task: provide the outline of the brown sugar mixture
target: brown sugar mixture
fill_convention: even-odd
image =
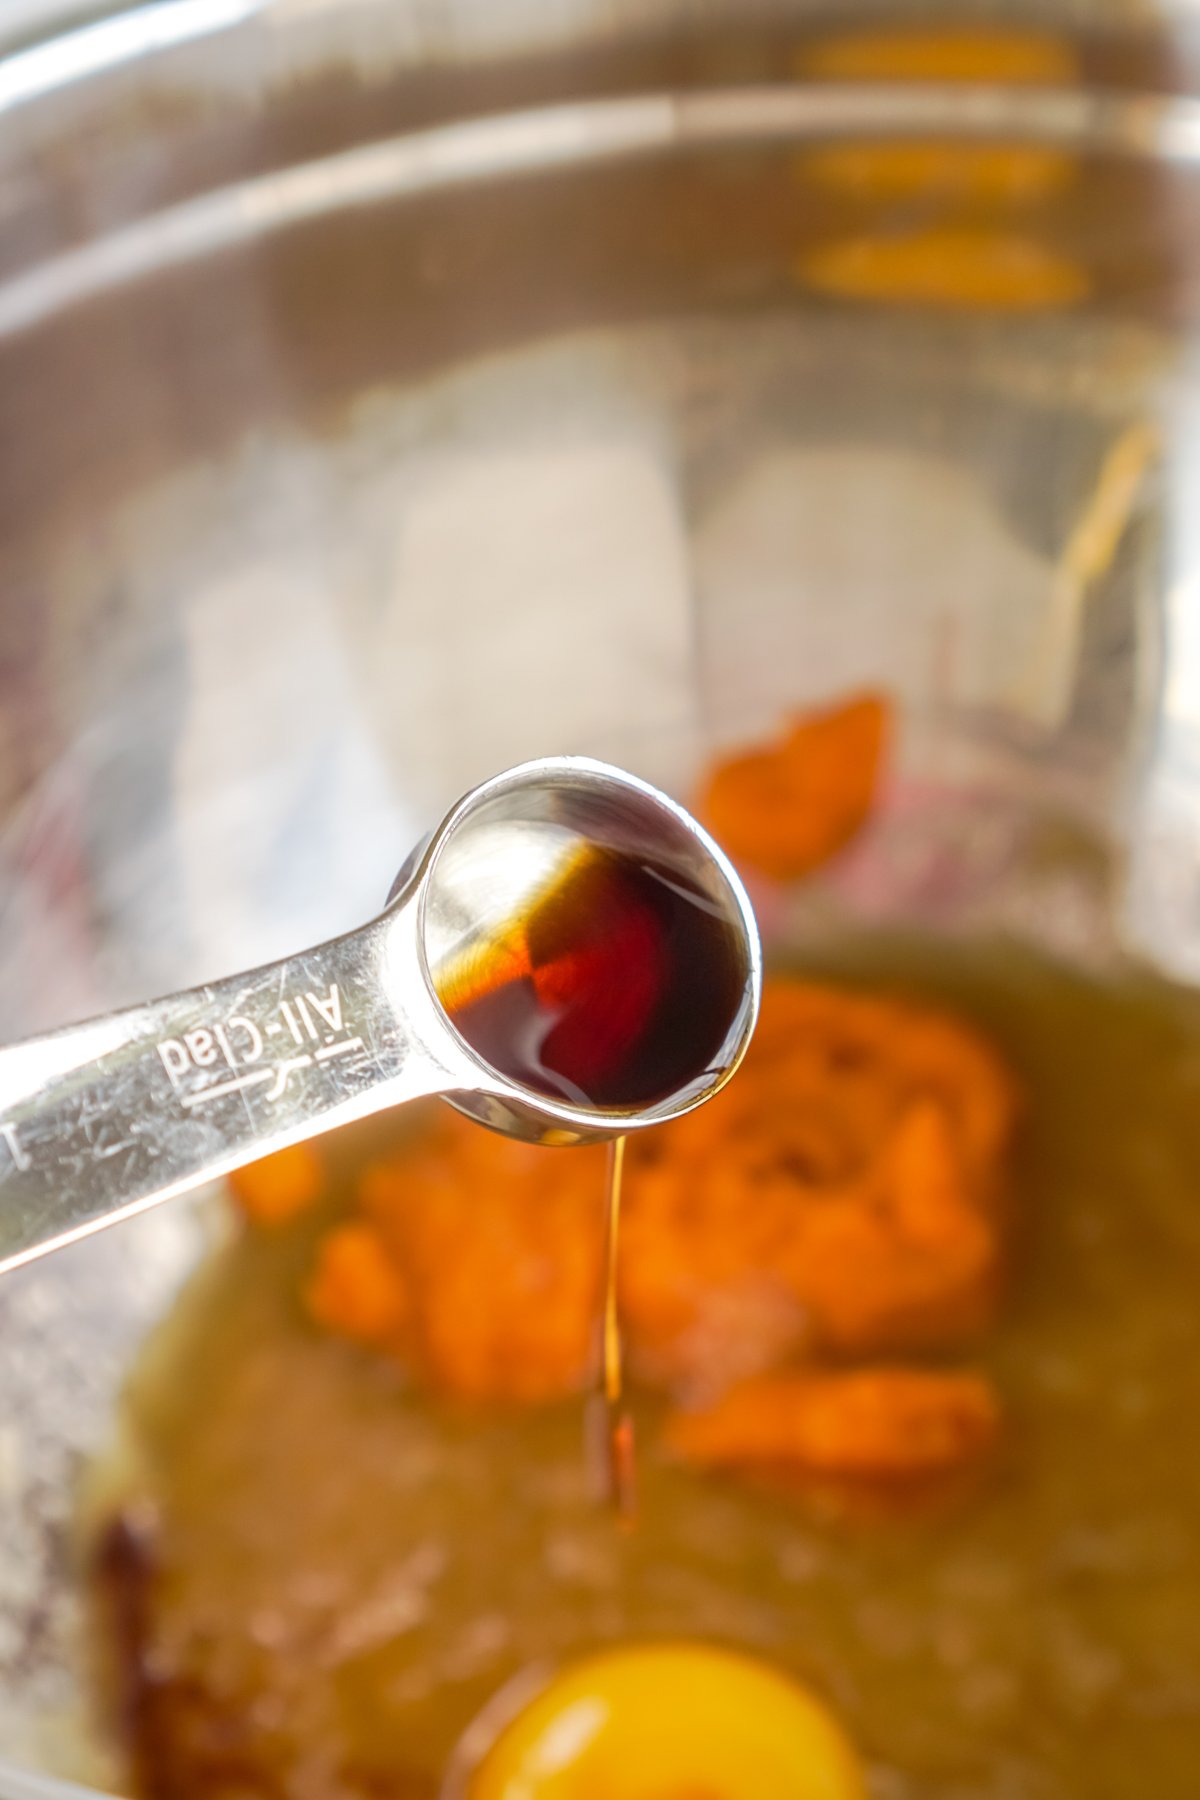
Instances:
[[[594,1382],[606,1228],[604,1151],[540,1151],[493,1136],[439,1107],[276,1157],[237,1177],[238,1230],[162,1328],[130,1385],[122,1461],[109,1469],[93,1532],[95,1613],[107,1715],[127,1748],[130,1789],[147,1800],[437,1800],[463,1732],[510,1682],[610,1647],[664,1640],[729,1646],[805,1685],[857,1746],[874,1800],[1194,1799],[1200,1753],[1200,1509],[1198,1263],[1200,1002],[1132,978],[1097,985],[1017,949],[882,940],[847,944],[819,968],[773,974],[744,1069],[713,1103],[627,1147],[617,1292],[639,1449],[637,1529],[623,1532],[587,1480],[581,1397]],[[874,750],[869,778],[837,788],[841,816],[868,806],[880,770]]]
[[[631,1365],[652,1385],[681,1400],[712,1395],[731,1379],[827,1350],[867,1357],[909,1349],[952,1349],[976,1336],[995,1310],[1004,1262],[1006,1163],[1017,1107],[1015,1083],[988,1043],[953,1017],[909,1001],[864,996],[823,984],[777,979],[767,982],[759,1031],[737,1078],[716,1101],[630,1146],[623,1205],[620,1304]],[[448,1112],[393,1157],[370,1164],[357,1185],[353,1218],[323,1237],[305,1296],[313,1318],[328,1329],[389,1352],[441,1395],[478,1402],[537,1402],[578,1392],[589,1368],[600,1280],[602,1152],[554,1156],[488,1136]],[[243,1202],[254,1217],[264,1176],[256,1173]],[[265,1217],[277,1217],[280,1201],[269,1197]]]
[[[138,1794],[435,1796],[453,1746],[476,1713],[521,1670],[623,1640],[668,1635],[731,1643],[780,1664],[827,1696],[892,1797],[1192,1798],[1200,1753],[1200,1458],[1192,1428],[1196,1410],[1200,1016],[1194,1000],[1160,990],[1095,987],[1012,950],[981,955],[907,948],[882,959],[969,1012],[886,995],[776,979],[745,1083],[629,1160],[621,1285],[640,1445],[638,1530],[621,1533],[585,1478],[578,1395],[591,1379],[603,1220],[603,1153],[526,1151],[436,1111],[392,1145],[360,1135],[324,1154],[323,1199],[286,1223],[288,1181],[310,1179],[297,1159],[239,1184],[252,1218],[167,1322],[133,1382],[126,1428],[134,1445],[100,1567],[111,1715],[121,1714]],[[773,1006],[823,1008],[885,1063],[859,1103],[818,1113],[815,1096],[839,1082],[813,1062],[805,1092],[772,1133],[755,1110],[790,1059],[772,1051]],[[841,1258],[797,1253],[846,1232],[871,1279],[838,1281]],[[887,1023],[911,1021],[915,1042],[898,1062]]]
[[[748,749],[713,766],[696,802],[699,815],[738,864],[782,880],[797,878],[820,866],[851,841],[870,816],[876,801],[892,728],[890,705],[884,697],[868,693],[814,714],[795,717],[777,741]]]

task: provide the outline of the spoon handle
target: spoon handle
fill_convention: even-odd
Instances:
[[[444,1088],[446,1073],[390,998],[382,964],[388,942],[380,922],[274,964],[0,1050],[0,1272],[318,1131]]]

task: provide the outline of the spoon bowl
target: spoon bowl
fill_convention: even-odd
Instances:
[[[475,790],[461,801],[430,841],[410,884],[418,889],[418,939],[425,976],[457,1042],[479,1066],[483,1086],[448,1096],[461,1111],[514,1135],[545,1143],[582,1142],[660,1123],[700,1105],[726,1083],[744,1054],[757,1014],[762,979],[758,935],[747,893],[723,852],[689,814],[653,787],[611,766],[578,757],[524,764]]]

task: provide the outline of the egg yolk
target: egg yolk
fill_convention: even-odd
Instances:
[[[857,1757],[836,1721],[818,1700],[779,1671],[738,1654],[699,1644],[633,1646],[600,1654],[563,1669],[500,1734],[473,1773],[466,1790],[467,1800],[865,1800],[866,1792]]]

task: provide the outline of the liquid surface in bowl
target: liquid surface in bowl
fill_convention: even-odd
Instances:
[[[1000,1396],[1005,1422],[994,1452],[951,1486],[896,1492],[701,1467],[673,1451],[662,1397],[646,1385],[634,1397],[641,1446],[639,1529],[628,1534],[595,1499],[583,1463],[578,1399],[502,1405],[432,1399],[395,1359],[316,1332],[300,1301],[332,1216],[312,1211],[276,1232],[245,1231],[206,1268],[148,1352],[131,1388],[123,1444],[98,1512],[95,1597],[110,1709],[127,1741],[131,1783],[144,1796],[377,1796],[433,1800],[461,1734],[504,1684],[533,1666],[561,1664],[623,1641],[664,1638],[721,1642],[762,1659],[821,1697],[859,1750],[876,1800],[1127,1800],[1132,1792],[1192,1800],[1200,1757],[1200,1481],[1195,1273],[1200,1243],[1194,1172],[1200,1164],[1200,1011],[1194,998],[1129,978],[1100,986],[1019,951],[877,943],[840,951],[829,972],[858,984],[932,997],[981,1027],[1016,1072],[1027,1098],[1013,1175],[1014,1261],[1006,1303],[963,1353]],[[349,1192],[385,1146],[361,1134],[339,1146],[331,1187]],[[921,1365],[950,1380],[942,1350]],[[603,1157],[597,1158],[595,1205],[603,1209]],[[528,1152],[549,1163],[590,1152]]]

